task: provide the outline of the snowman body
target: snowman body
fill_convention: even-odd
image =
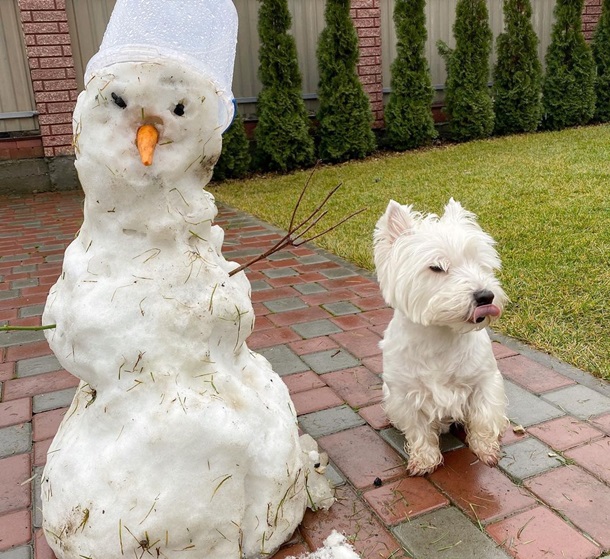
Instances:
[[[214,83],[175,63],[116,63],[93,76],[78,101],[74,117],[76,165],[86,195],[83,227],[66,251],[62,273],[49,295],[42,323],[58,325],[47,333],[48,342],[64,368],[83,380],[50,448],[42,480],[43,526],[48,542],[59,559],[94,558],[117,559],[126,555],[218,559],[266,557],[288,539],[302,518],[311,495],[319,495],[317,505],[328,506],[332,501],[326,481],[313,468],[318,452],[299,441],[295,412],[286,387],[264,358],[250,351],[244,342],[254,326],[249,284],[244,274],[228,275],[235,266],[221,256],[223,231],[212,223],[217,212],[212,195],[204,190],[221,147],[217,95]],[[134,141],[136,129],[144,123],[153,124],[160,134],[152,166],[143,166]]]

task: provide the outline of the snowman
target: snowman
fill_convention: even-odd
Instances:
[[[62,273],[49,293],[42,324],[56,324],[46,339],[64,368],[82,380],[50,449],[42,478],[43,530],[58,559],[145,557],[231,559],[268,557],[287,540],[301,521],[306,507],[327,509],[334,497],[322,473],[326,462],[309,436],[299,437],[295,411],[285,385],[263,357],[250,351],[245,342],[254,325],[249,283],[243,272],[228,276],[237,265],[222,257],[223,230],[213,224],[217,212],[213,196],[204,190],[221,149],[221,134],[232,118],[231,83],[236,37],[236,14],[231,0],[188,1],[118,0],[99,52],[88,64],[85,90],[80,94],[74,114],[74,142],[77,170],[85,194],[84,223],[66,252]]]

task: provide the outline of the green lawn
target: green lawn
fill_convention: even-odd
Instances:
[[[362,161],[319,167],[313,176],[304,207],[310,210],[321,201],[328,190],[340,182],[344,185],[331,200],[328,223],[362,207],[368,210],[317,241],[319,245],[365,268],[373,269],[371,249],[374,224],[391,198],[403,203],[413,203],[419,211],[440,212],[449,197],[453,197],[479,216],[480,224],[496,239],[503,264],[501,279],[511,302],[496,329],[599,376],[610,378],[610,269],[610,126],[594,126],[558,132],[506,137],[398,154],[381,154]],[[282,227],[288,226],[292,206],[311,171],[281,176],[260,176],[244,181],[227,181],[210,188],[218,200],[251,213]]]

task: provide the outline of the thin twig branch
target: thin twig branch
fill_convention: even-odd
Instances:
[[[4,326],[0,326],[0,332],[5,331],[37,331],[56,328],[56,324],[49,324],[51,325],[37,326],[12,326],[8,325]]]

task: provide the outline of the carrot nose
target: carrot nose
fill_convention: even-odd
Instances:
[[[142,163],[146,166],[152,165],[154,152],[160,135],[154,125],[148,124],[144,124],[138,130],[136,136],[136,145],[138,149]]]

